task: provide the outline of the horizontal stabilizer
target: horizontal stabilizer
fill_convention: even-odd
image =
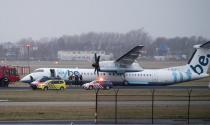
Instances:
[[[196,45],[193,47],[198,48],[210,49],[210,41],[207,42],[201,45]]]
[[[210,41],[207,42],[200,46],[202,48],[210,49]]]

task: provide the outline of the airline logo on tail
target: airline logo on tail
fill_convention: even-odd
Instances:
[[[205,55],[207,56],[200,56],[198,60],[199,64],[195,65],[196,66],[190,65],[190,66],[193,71],[199,75],[203,73],[204,71],[203,67],[207,66],[209,62],[210,54]]]

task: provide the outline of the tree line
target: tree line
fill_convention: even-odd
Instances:
[[[56,38],[43,38],[39,40],[34,40],[30,38],[21,40],[16,42],[8,42],[0,44],[0,58],[5,59],[26,60],[28,54],[26,44],[31,44],[29,49],[30,53],[30,59],[39,60],[57,60],[57,52],[60,50],[67,50],[71,51],[75,50],[84,51],[82,50],[90,51],[88,50],[100,51],[104,51],[107,53],[113,53],[115,59],[128,51],[130,49],[137,45],[143,45],[145,46],[143,50],[144,51],[143,55],[146,57],[152,57],[157,55],[157,49],[162,45],[167,46],[170,50],[170,54],[185,54],[189,58],[192,53],[193,49],[193,45],[203,43],[207,41],[207,39],[199,36],[185,37],[177,37],[171,38],[159,37],[154,39],[146,32],[142,29],[137,29],[139,30],[135,30],[125,33],[107,33],[109,32],[99,33],[91,32],[83,34],[77,35],[66,35]]]

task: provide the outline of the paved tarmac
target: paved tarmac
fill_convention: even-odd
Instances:
[[[86,106],[91,107],[95,106],[95,101],[77,101],[71,102],[73,101],[65,102],[31,102],[10,102],[4,101],[0,103],[1,108],[3,106],[73,106],[84,107]],[[117,105],[118,104],[120,106],[151,106],[151,101],[118,101]],[[154,105],[157,106],[180,106],[187,105],[188,103],[187,99],[186,101],[154,101]],[[208,101],[191,101],[191,105],[196,106],[196,105],[209,106],[210,104],[210,100]],[[112,101],[99,101],[98,104],[102,106],[102,105],[107,106],[112,106],[116,103]]]
[[[7,100],[0,100],[0,105],[1,107],[8,106],[89,106],[94,107],[95,105],[95,101],[85,101],[63,102],[65,101],[59,102],[10,102]],[[69,124],[67,125],[76,124],[95,124],[95,123],[94,119],[90,120],[46,120],[14,121],[0,121],[0,124],[11,125],[20,125],[24,124],[33,125],[42,125],[49,124],[47,125],[64,124]],[[203,90],[210,89],[206,86],[116,86],[112,89],[165,89],[172,89],[176,90],[189,89]],[[187,124],[189,120],[185,119],[154,119],[154,123],[157,124]],[[123,106],[151,106],[151,101],[120,101],[119,100],[118,105]],[[167,105],[173,106],[177,105],[178,106],[184,105],[184,106],[188,104],[188,101],[156,101],[154,102],[155,106],[169,106]],[[134,120],[128,119],[119,119],[117,123],[125,123],[130,124],[128,123],[137,124],[145,124],[147,125],[152,123],[150,119],[132,119]],[[7,88],[0,88],[1,91],[5,91],[9,90],[14,91],[32,91],[30,87],[11,87]],[[210,124],[210,119],[191,119],[189,124],[196,124],[194,125],[201,124]],[[199,105],[208,106],[210,105],[210,101],[191,101],[191,105],[195,105],[193,106]],[[97,102],[101,105],[110,106],[114,104],[113,102],[103,101],[99,101],[101,102]],[[98,121],[98,124],[105,123],[111,123],[109,124],[115,123],[114,119],[109,121]],[[77,86],[68,89],[65,91],[70,91],[73,89],[82,89],[81,87]]]
[[[95,124],[100,125],[105,125],[109,124],[110,125],[114,125],[115,121],[115,119],[110,119],[112,120],[98,120],[97,122],[94,120],[34,120],[16,121],[0,121],[0,124],[3,125],[24,125],[22,124],[31,125],[56,125],[60,124],[71,125],[77,125],[82,124],[91,125]],[[153,122],[154,125],[160,125],[176,124],[181,125],[188,124],[188,119],[154,119]],[[117,121],[117,124],[131,124],[132,122],[132,125],[152,125],[152,119],[121,119]],[[209,125],[210,123],[210,119],[190,119],[189,122],[189,124],[194,125]]]

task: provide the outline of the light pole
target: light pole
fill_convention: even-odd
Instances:
[[[28,55],[27,64],[28,62],[29,74],[30,72],[30,50],[29,50],[31,46],[30,44],[26,44]]]

